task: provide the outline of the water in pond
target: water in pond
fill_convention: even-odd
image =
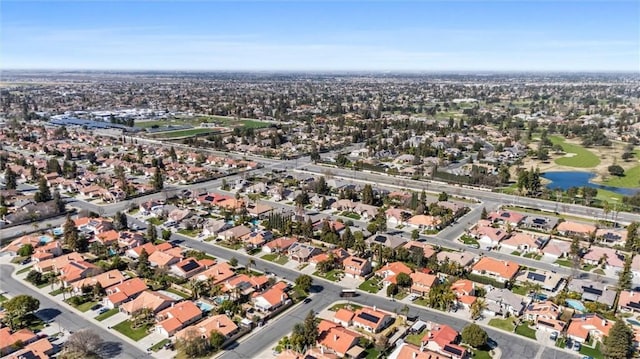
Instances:
[[[566,190],[571,187],[581,187],[586,186],[598,189],[601,189],[617,193],[622,195],[629,196],[634,194],[639,190],[636,188],[626,188],[607,186],[591,183],[590,180],[596,175],[592,173],[576,171],[570,171],[566,172],[547,172],[541,175],[542,177],[553,182],[549,184],[548,183],[547,188],[552,189],[561,188],[559,189]]]

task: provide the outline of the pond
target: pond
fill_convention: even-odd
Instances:
[[[550,189],[558,189],[566,190],[571,187],[581,187],[586,186],[598,189],[602,189],[623,195],[630,196],[636,193],[639,189],[607,186],[596,184],[589,181],[596,175],[592,173],[576,171],[569,171],[565,172],[548,172],[544,173],[540,176],[552,182],[546,186]]]

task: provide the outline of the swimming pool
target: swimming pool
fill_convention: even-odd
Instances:
[[[40,236],[39,239],[40,244],[45,244],[52,241],[53,239],[52,237],[43,235],[44,236]]]
[[[220,295],[222,296],[218,296],[213,299],[214,302],[219,305],[223,302],[229,299],[229,296],[227,295]]]
[[[571,299],[566,299],[566,302],[568,306],[576,310],[583,312],[585,311],[585,307],[584,306],[580,301]]]
[[[200,301],[196,301],[196,305],[204,312],[208,312],[212,310],[213,308],[214,307],[210,304]]]
[[[637,326],[640,327],[640,322],[636,320],[632,319],[626,319],[627,322],[633,326]]]
[[[532,300],[533,299],[537,301],[544,301],[548,299],[548,296],[545,294],[539,293],[537,294],[532,296]]]
[[[52,231],[53,235],[58,236],[62,235],[63,233],[63,229],[59,227],[57,228],[52,229]]]

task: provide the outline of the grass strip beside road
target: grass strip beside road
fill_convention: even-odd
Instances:
[[[168,339],[163,339],[163,340],[157,343],[150,347],[150,350],[154,352],[156,352],[163,348],[163,347],[165,344],[170,342],[170,340]]]
[[[115,315],[119,312],[118,308],[113,308],[101,314],[100,314],[93,319],[96,319],[98,321],[102,321]]]
[[[32,269],[33,265],[26,267],[16,272],[16,274],[20,274],[30,271]]]

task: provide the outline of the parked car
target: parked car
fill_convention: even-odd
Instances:
[[[557,340],[558,336],[558,332],[555,332],[555,331],[551,333],[550,338],[552,340]]]
[[[579,342],[575,341],[573,344],[572,350],[573,349],[575,351],[579,351],[581,347],[581,344]]]
[[[98,313],[101,314],[102,314],[108,311],[110,309],[106,308],[104,308],[104,307],[100,309]]]
[[[93,310],[94,310],[94,311],[99,309],[103,307],[102,306],[101,304],[96,304],[89,309]]]

